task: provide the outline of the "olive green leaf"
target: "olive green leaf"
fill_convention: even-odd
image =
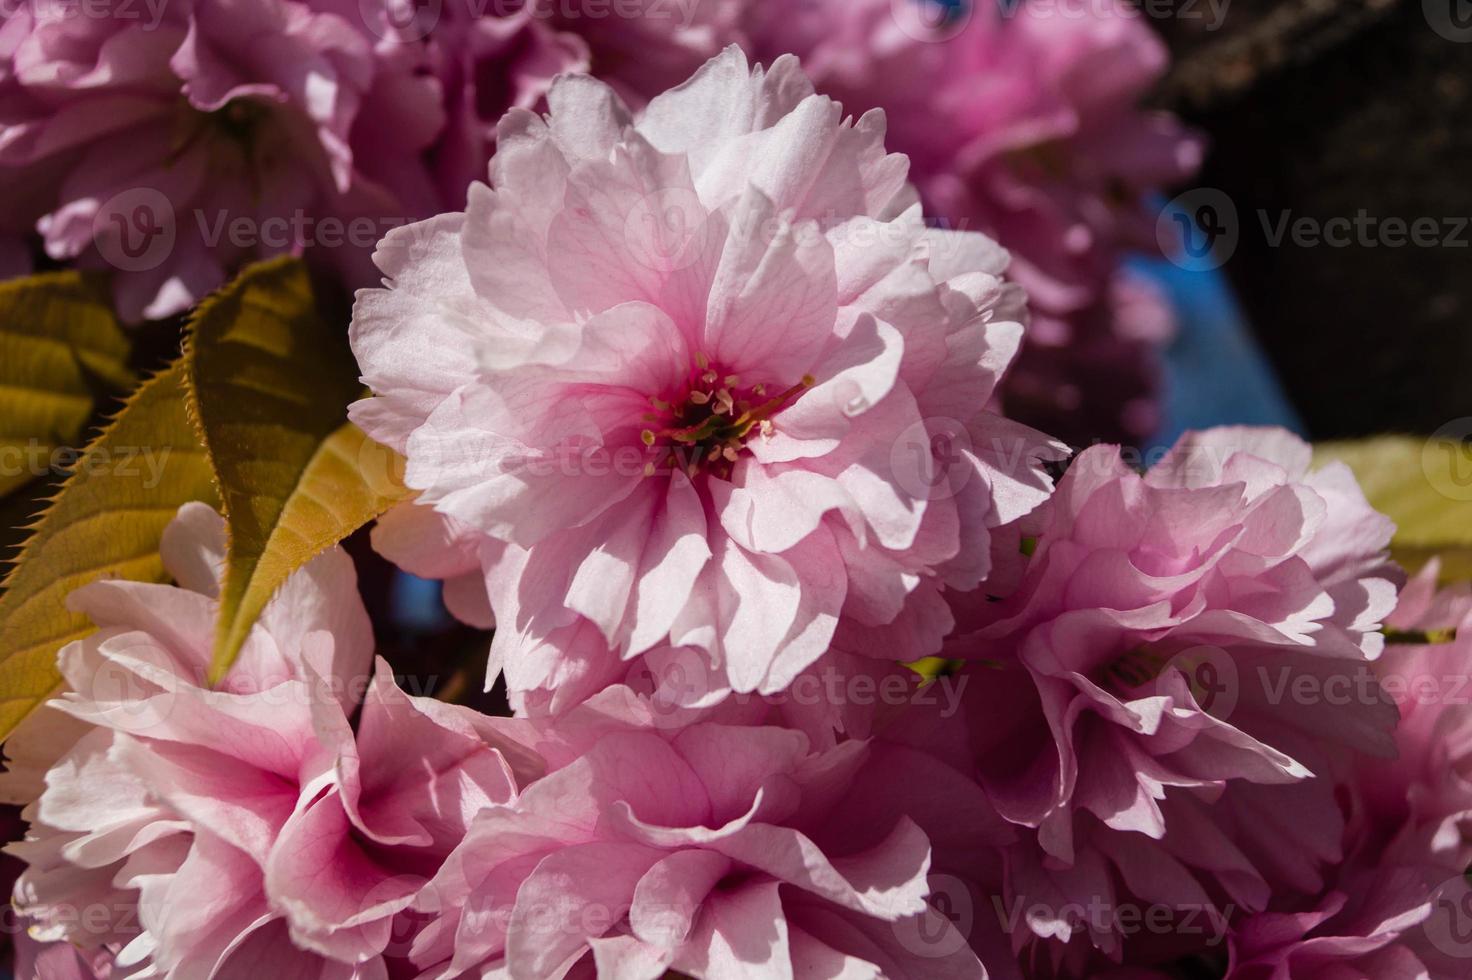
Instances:
[[[88,617],[67,610],[65,596],[83,584],[106,577],[155,582],[169,581],[158,553],[162,532],[182,504],[196,499],[216,503],[210,469],[185,410],[182,363],[178,362],[142,385],[85,450],[78,463],[36,521],[8,577],[0,601],[0,739],[8,735],[37,706],[61,686],[55,657],[62,645],[91,633],[93,627]]]
[[[97,408],[98,395],[107,392],[121,393],[131,389],[136,380],[125,364],[132,344],[113,315],[102,283],[73,272],[54,272],[0,283],[0,498],[50,471],[56,449],[76,446]]]
[[[357,367],[347,343],[346,318],[323,313],[306,269],[299,260],[285,259],[254,265],[223,290],[205,301],[192,320],[186,347],[192,412],[216,476],[227,522],[229,541],[211,678],[217,681],[229,668],[262,609],[291,572],[386,510],[404,492],[395,472],[397,457],[371,442],[346,421],[346,407],[361,394]]]
[[[1432,437],[1384,436],[1358,441],[1323,443],[1315,448],[1317,462],[1342,461],[1353,470],[1371,504],[1396,522],[1397,529],[1391,548],[1396,558],[1412,570],[1435,556],[1443,558],[1442,577],[1447,580],[1472,580],[1472,444],[1466,440],[1472,429],[1469,424],[1467,433],[1444,431]]]

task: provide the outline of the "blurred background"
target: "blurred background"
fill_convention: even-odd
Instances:
[[[1172,50],[1173,64],[1153,98],[1208,134],[1210,146],[1196,183],[1169,207],[1188,218],[1185,261],[1141,263],[1168,291],[1181,316],[1179,333],[1168,348],[1164,421],[1155,441],[1169,441],[1182,428],[1227,421],[1279,422],[1320,441],[1399,431],[1427,435],[1466,423],[1472,412],[1472,228],[1472,189],[1467,178],[1472,158],[1472,3],[1454,0],[1232,0],[1217,23],[1202,0],[1199,17],[1186,17],[1184,4],[1154,22]]]

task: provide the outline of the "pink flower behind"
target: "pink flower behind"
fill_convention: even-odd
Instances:
[[[1381,848],[1407,823],[1437,825],[1445,840],[1472,837],[1472,681],[1472,588],[1465,584],[1438,589],[1439,561],[1433,560],[1407,585],[1386,625],[1392,632],[1384,655],[1373,664],[1374,672],[1400,713],[1396,734],[1397,758],[1393,760],[1355,759],[1352,777],[1357,805],[1352,832]]]
[[[480,0],[448,0],[444,3],[415,9],[421,19],[408,33],[415,36],[424,34],[430,60],[443,88],[446,126],[433,147],[435,177],[445,206],[462,209],[470,183],[482,178],[493,151],[497,122],[510,108],[535,109],[541,105],[554,77],[561,73],[586,71],[589,67],[588,45],[580,36],[559,28],[554,20],[530,4],[498,2],[488,5]],[[375,124],[364,130],[381,134],[386,147],[399,139],[395,129]]]
[[[220,690],[203,686],[213,640],[224,523],[206,506],[191,503],[165,533],[164,559],[182,587],[101,581],[74,592],[71,602],[98,622],[98,632],[63,649],[60,662],[71,690],[52,706],[95,726],[47,775],[45,793],[26,811],[31,833],[11,850],[29,864],[14,890],[16,906],[33,921],[35,938],[115,951],[117,968],[179,978],[254,968],[276,975],[383,977],[384,957],[400,953],[399,916],[459,841],[477,810],[515,798],[515,783],[487,721],[464,709],[409,697],[396,688],[382,663],[369,681],[372,636],[349,558],[335,548],[294,575],[269,606]]]
[[[1078,446],[1099,440],[1143,445],[1161,426],[1160,386],[1163,373],[1162,354],[1176,331],[1175,313],[1161,289],[1144,277],[1124,270],[1116,273],[1102,297],[1081,310],[1058,314],[1034,306],[1029,331],[1013,371],[1008,375],[1002,400],[1007,412]]]
[[[760,0],[748,4],[743,23],[759,56],[796,52],[820,90],[854,109],[882,108],[889,114],[889,147],[909,156],[913,178],[929,210],[951,227],[984,231],[1014,254],[1010,274],[1028,291],[1037,339],[1004,390],[1017,417],[1063,435],[1081,441],[1117,432],[1136,440],[1149,436],[1152,419],[1139,405],[1141,381],[1148,399],[1154,392],[1148,356],[1140,357],[1141,334],[1159,314],[1110,294],[1126,251],[1156,249],[1151,196],[1193,175],[1202,157],[1201,141],[1169,114],[1146,111],[1140,105],[1167,65],[1167,51],[1143,18],[1125,4],[967,3],[943,18],[944,4],[920,0],[834,0],[800,5]]]
[[[623,0],[615,4],[604,4],[597,0],[527,0],[527,10],[560,30],[577,35],[590,49],[592,74],[612,85],[631,106],[641,107],[659,93],[682,82],[729,44],[742,42],[739,22],[750,0]]]
[[[313,234],[297,214],[315,219],[374,203],[402,216],[406,207],[426,207],[425,200],[408,201],[366,176],[365,164],[405,191],[428,183],[406,174],[440,126],[434,84],[397,51],[380,52],[362,17],[340,15],[330,6],[278,0],[239,3],[202,0],[159,7],[156,22],[130,5],[111,5],[102,15],[70,16],[57,4],[23,3],[4,26],[15,35],[9,66],[13,76],[1,105],[0,168],[24,181],[35,173],[60,177],[39,227],[51,257],[120,270],[116,299],[125,320],[165,316],[182,310],[214,288],[244,259],[300,249]],[[393,157],[361,161],[354,154],[355,122],[371,107],[383,118],[381,73],[394,73],[399,118],[415,117],[414,128],[399,127]]]
[[[1314,742],[1279,728],[1280,745],[1315,772],[1311,778],[1279,785],[1234,780],[1215,798],[1176,793],[1162,801],[1169,829],[1161,842],[1143,841],[1141,835],[1101,829],[1089,816],[1091,846],[1107,857],[1130,838],[1150,864],[1119,865],[1119,879],[1137,890],[1144,879],[1190,881],[1183,873],[1217,885],[1211,899],[1214,916],[1232,919],[1191,937],[1183,929],[1126,937],[1069,934],[1069,945],[1050,944],[1048,952],[1065,967],[1057,976],[1097,976],[1097,944],[1128,964],[1171,962],[1173,956],[1195,954],[1220,963],[1230,980],[1339,980],[1342,976],[1444,979],[1465,976],[1472,954],[1466,935],[1472,896],[1462,872],[1472,858],[1472,812],[1466,776],[1472,755],[1465,688],[1472,648],[1454,627],[1471,625],[1472,598],[1464,586],[1437,591],[1435,562],[1405,589],[1386,625],[1399,633],[1380,658],[1364,666],[1401,710],[1393,760],[1366,756],[1329,741]],[[1037,858],[1008,848],[1009,863],[1025,870],[1033,895],[1018,902],[1077,909],[1102,883],[1106,909],[1119,906],[1115,882],[1088,876],[1082,859],[1071,869],[1040,876]],[[1355,710],[1355,685],[1323,689],[1339,710]],[[1040,923],[1053,928],[1072,926],[1063,915],[1052,922],[1037,914]]]
[[[46,0],[26,1],[9,14],[0,37],[0,171],[11,185],[28,191],[0,214],[0,231],[18,233],[35,224],[52,258],[117,271],[116,298],[125,320],[168,316],[191,306],[248,260],[307,249],[351,287],[372,282],[371,248],[387,229],[462,204],[467,184],[485,170],[497,119],[507,108],[536,105],[557,72],[587,68],[586,46],[526,10],[484,17],[478,4],[451,1],[428,24],[408,18],[394,0],[347,4],[317,0],[200,0],[148,9],[117,3],[79,17]],[[0,269],[21,265],[23,250],[0,246]]]
[[[845,122],[837,104],[815,95],[791,58],[754,72],[733,48],[633,118],[602,83],[568,76],[552,88],[548,119],[513,110],[502,122],[491,188],[475,186],[467,211],[391,233],[376,256],[390,286],[359,294],[351,337],[374,398],[354,406],[353,418],[373,436],[408,455],[407,480],[434,509],[510,547],[497,561],[518,567],[490,585],[507,664],[554,687],[577,631],[590,631],[625,659],[664,645],[696,647],[738,692],[776,692],[825,651],[843,616],[893,660],[934,653],[951,622],[940,591],[973,588],[987,575],[987,529],[1025,512],[1047,493],[1038,459],[1059,453],[1046,438],[982,411],[1021,337],[1019,296],[999,280],[1006,256],[983,236],[927,230],[904,180],[904,160],[884,153],[881,116]],[[943,471],[931,453],[948,446]]]
[[[1450,980],[1466,976],[1472,965],[1472,943],[1467,940],[1472,893],[1464,873],[1472,857],[1472,723],[1464,688],[1472,671],[1472,599],[1465,586],[1436,590],[1438,563],[1433,562],[1405,590],[1389,625],[1400,632],[1425,634],[1408,642],[1392,643],[1373,668],[1399,707],[1401,722],[1396,732],[1397,760],[1344,759],[1334,781],[1346,815],[1342,823],[1345,859],[1319,893],[1302,898],[1285,889],[1276,894],[1272,909],[1238,924],[1234,929],[1231,980],[1332,980],[1344,976]]]
[[[1252,788],[1286,794],[1292,784],[1327,774],[1334,749],[1389,755],[1395,712],[1366,667],[1383,645],[1377,628],[1394,605],[1397,577],[1385,554],[1392,525],[1368,507],[1347,470],[1337,465],[1309,473],[1309,447],[1281,430],[1220,429],[1188,436],[1144,476],[1129,469],[1110,446],[1080,453],[1046,506],[1025,521],[1031,554],[1021,585],[1004,601],[961,613],[990,623],[948,642],[947,655],[995,663],[987,685],[969,706],[971,747],[984,785],[1004,818],[1034,830],[1047,874],[1104,875],[1112,863],[1138,893],[1143,883],[1206,903],[1200,882],[1222,887],[1238,907],[1261,908],[1284,847],[1280,830],[1268,830]],[[1315,842],[1318,825],[1292,829],[1296,859],[1335,860]],[[1316,881],[1311,860],[1297,877],[1310,889]],[[1066,899],[1080,884],[1058,885]]]

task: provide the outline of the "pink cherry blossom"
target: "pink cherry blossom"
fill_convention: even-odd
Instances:
[[[1371,667],[1400,714],[1395,736],[1397,759],[1354,759],[1352,765],[1356,804],[1351,833],[1382,846],[1407,823],[1436,825],[1445,839],[1454,839],[1472,830],[1472,686],[1472,588],[1465,583],[1438,589],[1439,561],[1433,560],[1406,586],[1386,626],[1393,631],[1385,652]]]
[[[1472,649],[1456,626],[1471,624],[1472,597],[1465,585],[1437,590],[1435,561],[1405,589],[1387,624],[1400,639],[1367,667],[1399,709],[1401,720],[1395,731],[1396,758],[1378,758],[1303,738],[1279,744],[1314,771],[1313,778],[1279,786],[1233,780],[1216,799],[1176,795],[1161,801],[1169,831],[1159,843],[1100,827],[1089,817],[1090,846],[1110,860],[1122,839],[1135,838],[1134,850],[1149,856],[1149,863],[1115,863],[1118,880],[1084,877],[1081,859],[1071,869],[1043,872],[1038,858],[1017,847],[1008,848],[1008,863],[1032,869],[1010,877],[1011,888],[1030,880],[1031,896],[1011,899],[1032,909],[1038,923],[1067,937],[1068,945],[1049,944],[1053,961],[1068,965],[1059,975],[1092,976],[1103,959],[1091,947],[1108,950],[1127,963],[1158,963],[1191,953],[1218,959],[1231,950],[1231,980],[1325,980],[1342,976],[1451,978],[1464,975],[1472,950],[1464,937],[1472,895],[1460,873],[1472,857],[1472,809],[1466,776],[1472,754],[1465,689]],[[1082,895],[1103,894],[1105,908],[1118,904],[1119,882],[1165,882],[1212,881],[1223,894],[1207,906],[1213,916],[1232,917],[1226,943],[1215,929],[1192,949],[1184,928],[1172,927],[1166,944],[1116,936],[1102,930],[1085,938],[1077,933],[1088,923],[1058,915],[1050,922],[1040,912],[1082,907]]]
[[[38,0],[20,4],[4,26],[13,35],[7,68],[13,75],[0,108],[0,167],[19,180],[50,179],[55,189],[38,226],[51,257],[120,270],[116,298],[125,320],[165,316],[182,310],[221,283],[231,269],[247,258],[299,250],[314,233],[296,216],[375,212],[404,216],[406,208],[433,209],[436,200],[423,198],[430,182],[417,158],[443,124],[436,81],[420,72],[413,53],[372,33],[362,15],[336,12],[335,5],[279,0],[167,4],[145,17],[134,4],[116,4],[75,17],[64,6]],[[376,141],[368,154],[355,154],[356,123],[366,115],[378,126],[394,125],[395,144]],[[230,226],[244,221],[248,237]]]
[[[507,671],[520,670],[527,687],[555,687],[573,648],[597,638],[628,658],[663,645],[697,647],[737,692],[778,692],[825,651],[844,617],[858,635],[848,642],[894,660],[934,653],[951,622],[941,590],[972,588],[987,575],[987,529],[1031,509],[1048,489],[1037,461],[1059,451],[1046,438],[982,410],[1021,338],[1019,295],[1000,280],[1006,256],[984,236],[926,229],[899,158],[884,153],[881,115],[846,122],[838,105],[815,94],[791,58],[754,71],[733,47],[635,118],[601,82],[566,76],[552,88],[548,118],[514,110],[502,121],[490,187],[472,187],[468,210],[390,233],[375,257],[390,285],[359,294],[352,343],[375,398],[354,406],[353,418],[375,438],[404,452],[419,501],[509,547],[496,561],[517,571],[488,577]]]
[[[1278,891],[1273,908],[1234,928],[1231,980],[1326,980],[1346,976],[1447,980],[1465,976],[1472,961],[1472,943],[1467,939],[1472,892],[1463,873],[1472,857],[1472,719],[1464,689],[1472,672],[1472,597],[1465,586],[1436,589],[1437,562],[1432,562],[1406,589],[1389,624],[1403,634],[1420,633],[1409,642],[1392,643],[1372,668],[1396,703],[1402,720],[1395,733],[1397,760],[1344,759],[1335,780],[1346,819],[1340,822],[1345,859],[1307,904],[1286,889]]]
[[[1315,906],[1303,912],[1265,912],[1250,918],[1233,928],[1231,961],[1226,980],[1338,980],[1347,976],[1392,980],[1452,980],[1465,977],[1472,946],[1437,919],[1437,902],[1453,887],[1446,905],[1472,899],[1472,892],[1460,877],[1461,869],[1435,864],[1425,857],[1425,842],[1410,835],[1376,864],[1353,863],[1340,874],[1341,890],[1334,890]],[[1462,918],[1458,925],[1465,929],[1465,912],[1453,911]]]
[[[496,121],[509,106],[535,106],[557,72],[587,68],[586,46],[525,9],[483,16],[478,4],[450,1],[424,24],[388,0],[343,5],[325,0],[194,0],[147,9],[123,2],[71,17],[65,5],[27,0],[7,17],[0,40],[0,169],[12,186],[27,189],[0,214],[0,230],[19,233],[35,224],[51,257],[116,270],[118,304],[126,320],[171,315],[201,299],[246,260],[305,249],[352,285],[372,282],[371,247],[388,228],[462,203],[468,182],[485,171]],[[24,249],[5,247],[0,254],[6,268],[22,263]]]
[[[908,816],[894,816],[892,784],[873,795],[861,777],[868,753],[862,742],[814,752],[802,734],[778,728],[699,724],[663,734],[619,723],[605,697],[596,712],[581,708],[549,731],[552,772],[531,784],[513,805],[485,810],[418,904],[433,919],[414,943],[413,958],[434,978],[489,971],[515,978],[559,976],[580,963],[610,977],[658,976],[669,968],[693,976],[807,975],[842,970],[892,976],[986,976],[975,955],[945,918],[926,905],[930,851],[924,834]]]
[[[204,685],[214,634],[224,524],[209,507],[191,503],[165,533],[162,554],[179,587],[104,580],[77,590],[69,601],[96,621],[99,631],[64,648],[59,659],[70,690],[50,706],[94,726],[46,776],[46,790],[25,813],[32,826],[26,840],[10,849],[29,864],[15,888],[16,907],[32,921],[34,938],[116,953],[115,970],[161,976],[242,975],[251,971],[329,978],[384,978],[385,958],[403,954],[409,944],[400,915],[462,837],[477,810],[514,799],[516,783],[489,721],[467,710],[403,694],[382,665],[368,678],[373,638],[349,558],[335,548],[293,575],[267,608],[221,688]]]
[[[1396,573],[1384,554],[1392,526],[1368,507],[1347,469],[1337,465],[1310,472],[1308,446],[1280,430],[1220,429],[1189,435],[1143,476],[1126,466],[1115,447],[1095,447],[1077,456],[1048,504],[1022,522],[1030,556],[1020,584],[1003,603],[985,602],[959,615],[981,625],[948,641],[946,655],[983,661],[988,683],[970,693],[968,741],[980,778],[1004,818],[1035,831],[1037,857],[1016,853],[1052,881],[1026,886],[1068,898],[1114,887],[1106,879],[1115,874],[1150,901],[1208,903],[1203,883],[1225,890],[1237,908],[1262,908],[1270,893],[1265,879],[1279,874],[1282,833],[1260,819],[1273,798],[1313,813],[1312,801],[1291,795],[1291,785],[1331,771],[1326,746],[1389,756],[1394,710],[1366,666],[1384,643],[1378,628],[1395,603]],[[1313,888],[1316,865],[1339,857],[1331,838],[1327,852],[1309,840],[1290,849],[1304,867],[1297,880]],[[1033,925],[1038,937],[1067,939],[1069,930]],[[1320,827],[1300,827],[1302,837],[1320,837]]]

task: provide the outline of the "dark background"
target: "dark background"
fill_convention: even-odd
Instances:
[[[1175,65],[1154,99],[1204,130],[1212,141],[1198,186],[1223,191],[1236,207],[1236,247],[1221,266],[1307,435],[1320,440],[1395,431],[1427,434],[1472,412],[1472,143],[1472,1],[1452,0],[1231,0],[1218,29],[1208,30],[1203,2],[1175,0],[1174,15],[1152,17],[1175,53]],[[1322,222],[1335,218],[1435,220],[1439,243],[1391,245],[1390,234],[1342,247],[1272,243],[1262,224],[1276,227],[1287,211]]]

